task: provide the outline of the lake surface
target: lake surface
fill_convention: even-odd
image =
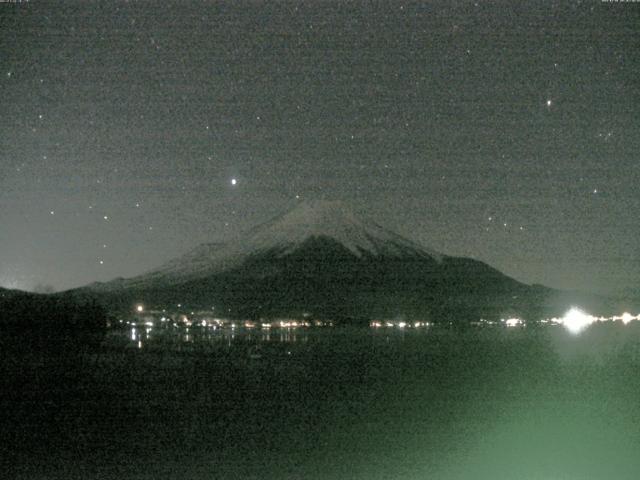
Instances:
[[[206,479],[637,479],[640,467],[640,322],[618,323],[593,325],[577,336],[560,327],[451,329],[439,327],[418,329],[328,328],[207,330],[182,328],[148,331],[143,326],[111,333],[104,353],[84,356],[80,364],[34,356],[29,361],[3,363],[2,440],[3,478]]]

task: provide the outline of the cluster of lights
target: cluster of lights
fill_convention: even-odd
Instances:
[[[576,334],[581,332],[592,324],[597,322],[620,321],[625,325],[634,320],[640,320],[640,314],[634,316],[627,312],[623,313],[622,315],[609,317],[598,317],[590,315],[577,308],[573,307],[561,318],[555,318],[544,320],[541,323],[551,323],[563,325],[569,331]]]
[[[230,327],[234,329],[239,326],[249,329],[259,327],[266,330],[273,328],[291,328],[317,326],[333,326],[332,322],[287,319],[257,322],[248,320],[238,323],[218,318],[209,319],[205,318],[195,322],[184,315],[180,315],[178,320],[173,322],[174,326],[182,325],[189,327],[193,325],[214,328]],[[543,319],[539,323],[562,325],[569,331],[576,334],[581,332],[594,322],[619,321],[626,325],[635,320],[640,320],[640,314],[635,316],[627,312],[620,315],[608,317],[596,317],[586,313],[578,308],[573,307],[562,318]],[[375,320],[370,322],[370,326],[374,328],[397,328],[402,329],[427,327],[432,325],[428,322],[420,321],[411,322],[403,321],[388,321]],[[525,321],[519,318],[512,318],[502,319],[498,322],[481,319],[479,322],[472,322],[477,325],[493,325],[500,324],[510,328],[526,326]],[[145,312],[144,304],[137,304],[134,308],[136,313],[141,314]],[[155,325],[147,316],[143,325],[150,328]],[[173,321],[169,318],[164,316],[159,321],[164,322]],[[142,322],[125,322],[131,325],[142,324]]]
[[[510,318],[505,320],[506,319],[500,320],[508,327],[516,327],[524,325],[524,323],[522,319],[516,318]]]
[[[562,317],[557,317],[540,320],[541,324],[563,325],[568,331],[578,334],[590,325],[597,322],[621,321],[625,326],[634,320],[640,320],[640,314],[636,316],[626,312],[621,315],[608,317],[598,317],[590,315],[577,308],[573,307]],[[477,322],[471,322],[475,325],[502,325],[508,327],[523,327],[527,324],[523,319],[515,318],[500,319],[500,321],[491,321],[483,319]]]
[[[402,329],[409,328],[418,328],[430,326],[430,322],[422,322],[418,321],[414,322],[398,321],[399,322],[387,321],[373,321],[369,323],[371,327],[376,328],[386,327],[389,328],[398,328]]]
[[[306,320],[282,320],[270,322],[257,322],[249,320],[238,322],[232,322],[228,320],[217,318],[211,319],[202,318],[204,319],[195,320],[183,314],[179,316],[176,321],[164,316],[160,318],[160,323],[171,322],[176,326],[192,327],[192,326],[205,328],[210,327],[216,329],[216,328],[229,327],[233,329],[240,327],[251,329],[258,327],[263,329],[278,328],[292,328],[316,326],[332,326],[333,322],[314,321],[313,323]],[[155,324],[146,317],[144,323],[140,320],[127,321],[126,324],[135,326],[143,324],[152,328]],[[136,313],[142,313],[143,309],[140,307],[136,307]],[[124,323],[121,319],[120,323]]]

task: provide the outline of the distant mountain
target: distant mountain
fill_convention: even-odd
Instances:
[[[179,283],[202,278],[228,271],[243,266],[247,261],[255,262],[258,257],[285,258],[308,244],[310,240],[324,239],[333,243],[335,247],[348,252],[349,256],[360,259],[365,257],[420,258],[442,261],[442,255],[424,248],[370,221],[361,219],[339,202],[324,201],[313,203],[303,203],[293,210],[254,228],[237,241],[226,243],[213,243],[201,245],[190,252],[146,274],[126,280],[121,279],[103,284],[92,284],[93,289],[147,288],[153,286]]]
[[[424,247],[355,214],[340,202],[323,201],[301,204],[293,210],[254,228],[235,242],[205,244],[155,270],[133,278],[93,284],[72,294],[95,296],[112,308],[128,311],[135,302],[158,306],[187,305],[191,308],[213,308],[222,315],[246,318],[309,315],[316,317],[363,321],[375,318],[405,318],[431,320],[475,320],[481,318],[498,318],[517,315],[532,318],[557,314],[571,302],[563,293],[538,285],[526,285],[479,261],[445,255]]]
[[[0,287],[0,305],[3,300],[8,300],[17,296],[22,296],[20,295],[28,296],[35,295],[28,292],[12,289],[8,289]]]
[[[104,308],[95,303],[95,298],[88,298],[84,301],[57,294],[41,294],[0,288],[0,362],[4,355],[12,356],[31,353],[72,355],[98,347],[106,332],[107,318]]]

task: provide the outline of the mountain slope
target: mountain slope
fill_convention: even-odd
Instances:
[[[294,252],[312,238],[328,238],[345,248],[354,256],[360,258],[364,255],[370,255],[428,257],[441,262],[443,255],[424,248],[370,221],[359,218],[340,202],[323,201],[312,203],[303,203],[293,210],[255,227],[237,241],[228,243],[212,243],[200,245],[190,252],[169,262],[157,269],[131,279],[92,285],[96,289],[144,288],[146,286],[169,283],[179,283],[220,273],[240,266],[248,260],[258,255],[267,255],[283,257]]]
[[[476,320],[480,318],[498,318],[516,315],[534,318],[558,313],[558,307],[550,300],[558,296],[554,290],[539,286],[525,285],[476,260],[447,256],[423,247],[356,215],[339,202],[302,203],[295,209],[254,228],[238,241],[224,244],[205,244],[149,273],[137,277],[88,286],[83,292],[96,295],[113,308],[129,310],[135,301],[162,307],[181,304],[190,308],[212,308],[226,316],[248,318],[301,315],[305,313],[324,318],[360,319],[409,317],[430,320]]]

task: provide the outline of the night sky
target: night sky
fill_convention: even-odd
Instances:
[[[621,294],[640,289],[640,3],[578,2],[386,2],[374,3],[286,2],[33,2],[0,3],[0,286],[32,290],[62,289],[147,271],[203,242],[233,239],[247,229],[308,199],[340,199],[391,229],[443,253],[474,257],[522,281],[558,287]]]

